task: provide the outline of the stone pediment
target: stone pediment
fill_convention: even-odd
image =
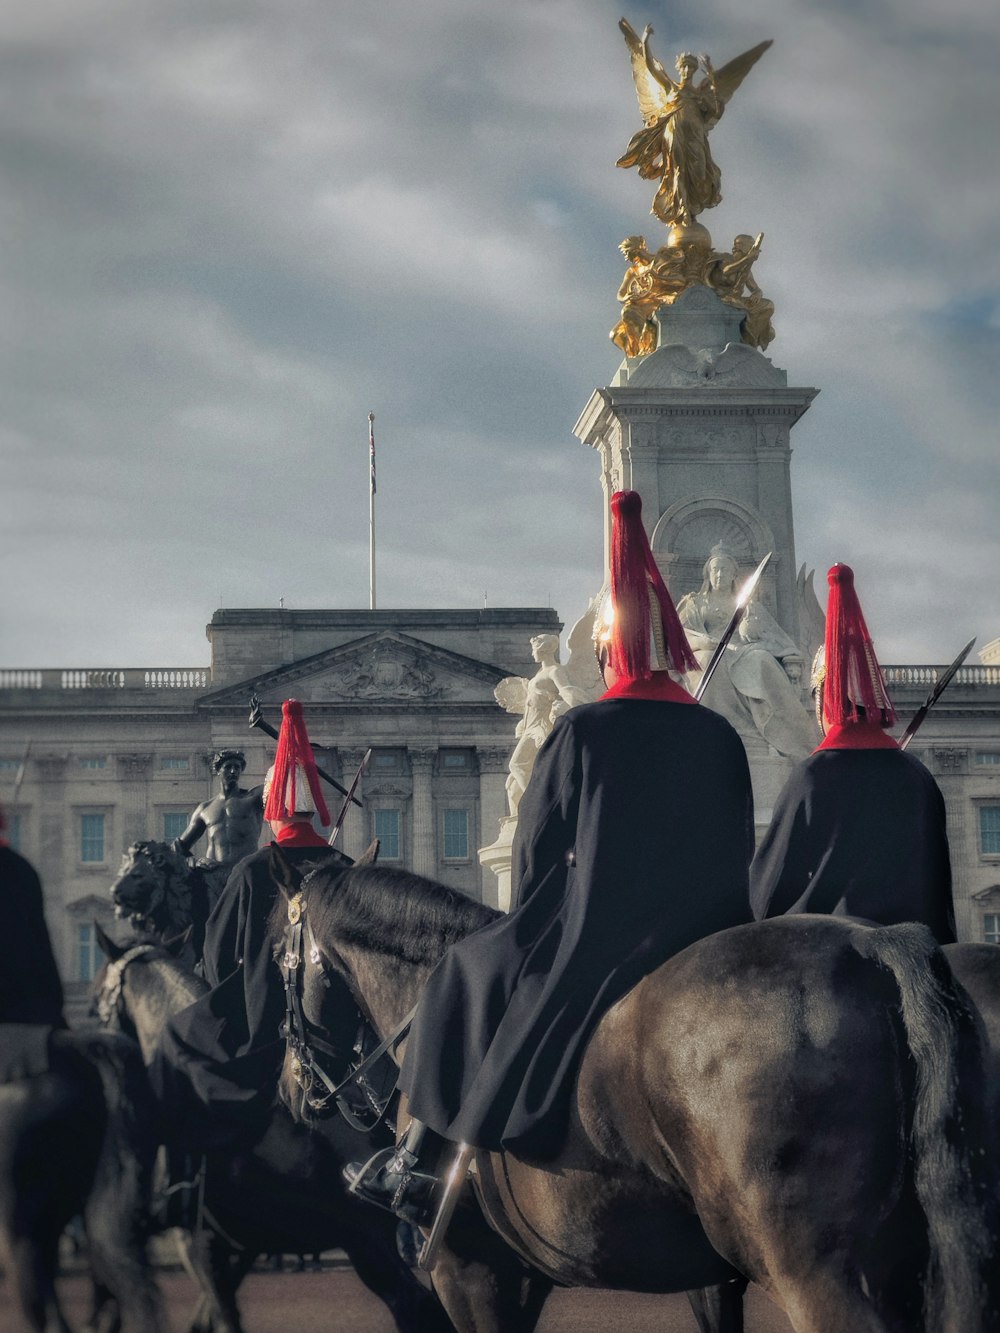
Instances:
[[[379,704],[434,705],[445,703],[493,702],[493,688],[508,672],[494,666],[392,630],[366,636],[261,674],[203,697],[201,704],[208,707],[245,706],[250,694],[256,693],[263,704],[274,704],[291,697],[306,703],[375,705]]]

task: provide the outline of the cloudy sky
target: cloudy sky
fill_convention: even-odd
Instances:
[[[639,122],[615,0],[385,0],[371,6],[332,0],[7,0],[0,13],[0,435],[3,457],[0,667],[206,665],[205,623],[222,606],[363,607],[368,604],[367,412],[377,413],[379,607],[552,605],[571,623],[601,582],[601,505],[597,458],[571,432],[591,392],[614,375],[620,238],[648,228],[652,186],[613,166]],[[652,21],[656,54],[708,50],[717,66],[766,36],[776,39],[712,135],[726,199],[705,220],[719,243],[739,231],[767,234],[756,276],[777,307],[771,359],[821,394],[792,435],[797,558],[822,572],[835,559],[851,562],[883,662],[946,661],[969,636],[1000,637],[1000,243],[1000,20],[993,0],[652,0],[626,14],[637,29]]]

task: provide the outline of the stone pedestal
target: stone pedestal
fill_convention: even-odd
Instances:
[[[480,778],[480,820],[481,836],[488,836],[494,830],[499,828],[507,817],[508,808],[505,788],[510,752],[497,746],[489,746],[476,749]],[[484,861],[484,853],[488,854],[493,849],[484,847],[478,853],[481,866],[480,891],[481,901],[490,906],[497,906],[497,883],[488,856]],[[508,857],[508,884],[509,880],[509,861]]]
[[[495,876],[496,885],[495,896],[488,897],[484,888],[484,903],[505,912],[510,910],[512,888],[511,883],[512,844],[517,822],[517,816],[507,815],[500,820],[500,831],[498,839],[494,844],[480,849],[478,854],[481,865]]]
[[[790,773],[798,761],[779,755],[760,737],[741,734],[749,763],[754,803],[754,813],[756,840],[758,844],[770,823],[776,800]]]
[[[697,285],[659,313],[660,347],[649,356],[625,361],[609,387],[595,391],[574,428],[578,437],[599,453],[605,496],[605,567],[610,543],[610,494],[619,489],[634,489],[642,495],[644,519],[654,554],[675,600],[699,587],[704,563],[713,545],[723,541],[748,574],[768,550],[773,554],[757,597],[795,642],[801,641],[790,484],[790,430],[807,409],[818,390],[787,387],[787,375],[758,350],[739,341],[739,314],[708,288]]]

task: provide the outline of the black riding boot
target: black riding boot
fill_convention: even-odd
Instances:
[[[365,1200],[385,1208],[404,1220],[419,1225],[430,1225],[435,1214],[437,1188],[439,1184],[438,1161],[443,1140],[420,1121],[412,1119],[408,1127],[404,1139],[394,1148],[379,1150],[366,1163],[354,1162],[343,1167],[343,1173],[352,1193]]]

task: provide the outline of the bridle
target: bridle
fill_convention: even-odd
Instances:
[[[325,1039],[320,1028],[307,1019],[302,1005],[301,986],[307,963],[319,969],[325,980],[323,957],[306,911],[306,903],[300,887],[288,900],[287,919],[280,963],[285,993],[285,1018],[281,1029],[290,1057],[290,1072],[303,1095],[303,1102],[314,1114],[322,1114],[333,1101],[352,1128],[363,1133],[372,1133],[387,1116],[395,1088],[381,1101],[365,1077],[368,1070],[406,1034],[417,1009],[412,1009],[396,1030],[371,1050],[366,1049],[373,1026],[355,989],[351,987],[352,996],[359,1011],[360,1025],[352,1053],[360,1059],[349,1062],[349,1074],[338,1083],[333,1080],[320,1063],[317,1052],[336,1059],[340,1054]],[[376,1118],[367,1123],[357,1116],[345,1093],[355,1087]],[[308,941],[308,956],[303,950]]]
[[[123,987],[125,969],[131,962],[140,957],[156,951],[158,946],[148,943],[143,943],[132,947],[118,958],[107,963],[104,980],[94,1002],[94,1006],[99,1019],[104,1026],[109,1026],[118,1013]]]

